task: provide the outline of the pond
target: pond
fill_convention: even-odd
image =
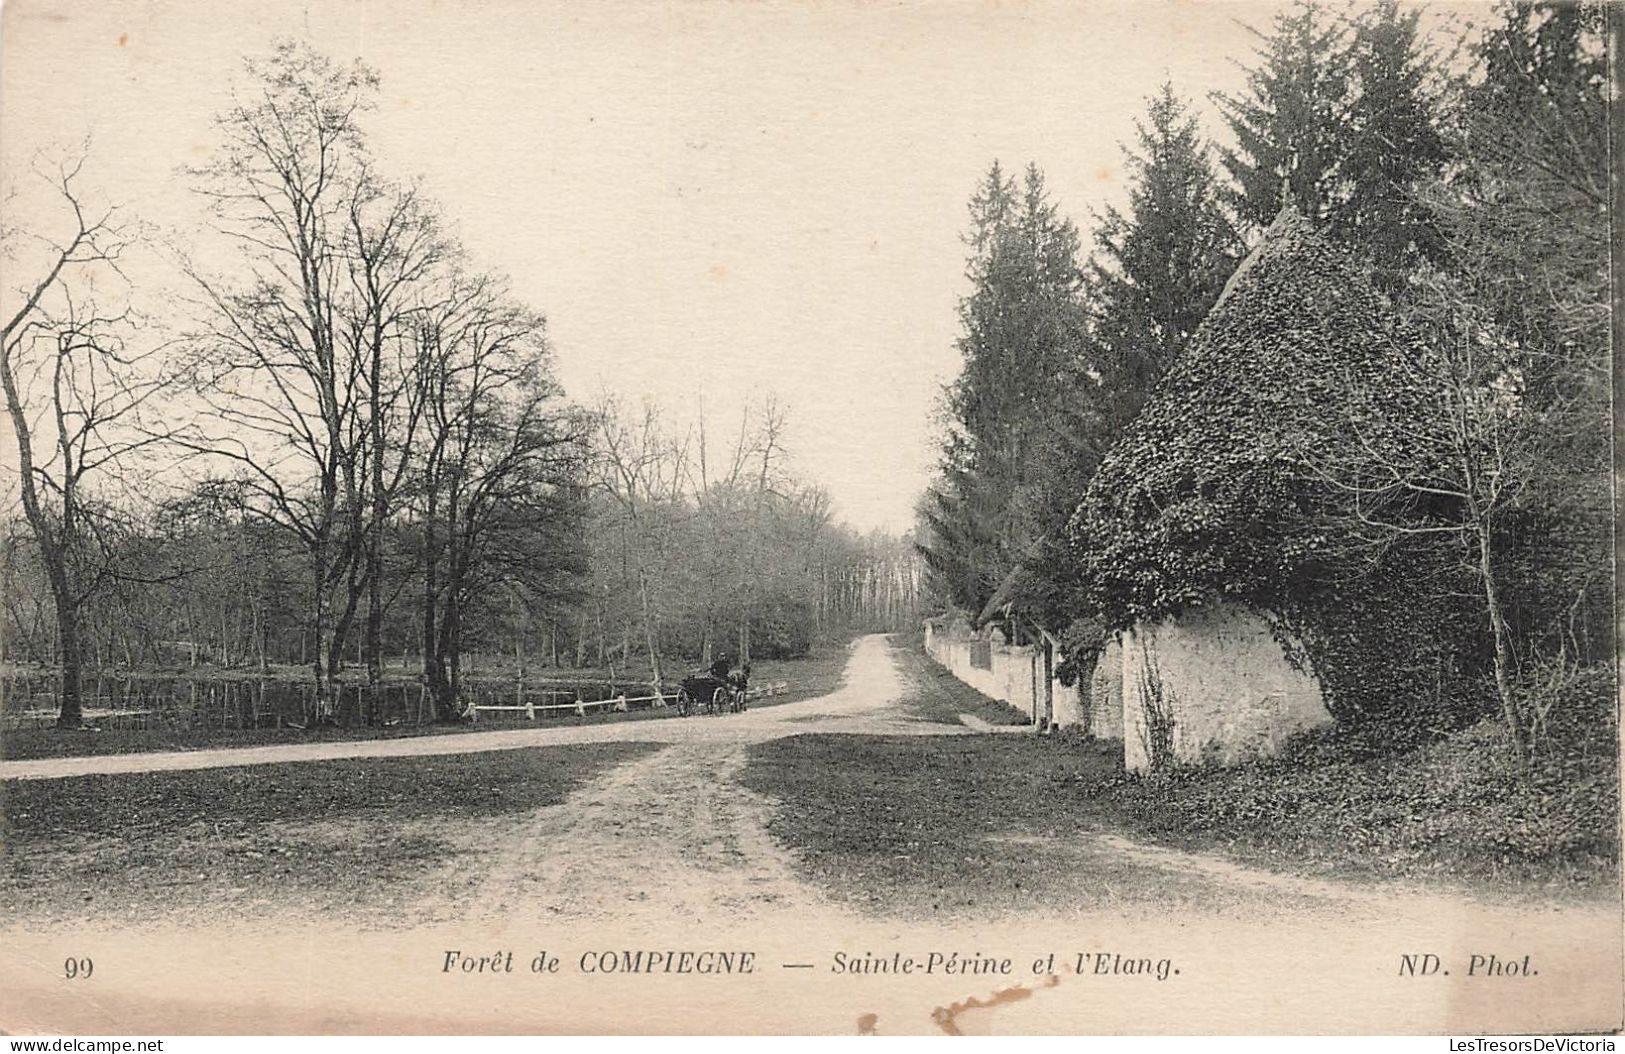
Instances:
[[[219,730],[273,728],[305,724],[314,710],[315,686],[310,682],[250,675],[135,673],[124,671],[86,672],[82,685],[82,706],[86,722],[105,728],[135,729],[164,728]],[[595,701],[648,694],[647,685],[578,681],[528,682],[479,680],[462,682],[463,698],[479,706],[507,706],[515,709],[480,712],[480,721],[528,721],[523,706],[533,705],[538,718],[574,715],[574,710],[557,704]],[[349,682],[341,686],[336,719],[341,726],[424,724],[433,721],[432,705],[422,683],[399,679],[373,687]],[[37,727],[55,723],[61,693],[56,673],[49,671],[0,671],[0,727]]]

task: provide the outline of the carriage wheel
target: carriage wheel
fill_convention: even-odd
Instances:
[[[686,688],[680,687],[677,696],[677,703],[679,716],[686,717],[692,715],[694,708],[694,702],[693,698],[689,693]]]
[[[724,712],[727,698],[727,688],[719,687],[714,690],[711,698],[708,711],[713,714],[719,714]]]

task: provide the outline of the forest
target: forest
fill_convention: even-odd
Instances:
[[[86,195],[81,175],[90,147],[35,165],[54,205],[48,224],[3,232],[17,289],[2,318],[0,371],[17,458],[16,506],[4,524],[4,661],[51,670],[60,728],[82,724],[86,677],[106,671],[240,669],[308,683],[309,722],[333,721],[344,685],[417,681],[439,721],[457,721],[466,710],[462,679],[471,654],[542,667],[592,668],[610,681],[634,678],[656,686],[725,650],[735,662],[806,655],[816,644],[915,622],[922,574],[917,554],[899,538],[859,534],[836,521],[827,492],[797,475],[786,437],[791,408],[773,398],[685,414],[604,394],[589,406],[567,400],[558,381],[545,317],[458,244],[454,222],[409,174],[387,174],[369,148],[365,124],[378,95],[378,74],[363,63],[340,64],[309,45],[282,40],[268,56],[248,60],[205,160],[185,170],[210,238],[199,251],[170,260],[178,278],[164,319],[142,314],[123,262],[157,239],[140,217]]]
[[[1511,755],[1563,755],[1582,740],[1606,756],[1613,741],[1614,584],[1611,558],[1610,367],[1608,51],[1620,45],[1619,19],[1603,5],[1507,3],[1483,10],[1478,25],[1421,7],[1300,2],[1253,29],[1244,90],[1210,96],[1215,125],[1172,83],[1151,98],[1124,155],[1130,193],[1080,228],[1051,197],[1038,164],[1013,173],[995,162],[971,197],[966,296],[960,301],[962,371],[943,399],[940,470],[919,511],[932,595],[1017,637],[1040,626],[1066,645],[1065,675],[1084,677],[1109,634],[1221,598],[1240,598],[1285,620],[1325,683],[1339,724],[1404,745],[1489,717],[1501,724]],[[1192,340],[1252,249],[1281,224],[1297,232],[1242,320],[1231,318],[1186,362]],[[1358,306],[1316,346],[1313,372],[1271,356],[1303,335],[1272,328],[1270,296]]]

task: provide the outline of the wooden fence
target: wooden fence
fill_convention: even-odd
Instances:
[[[556,704],[538,705],[528,701],[523,705],[474,705],[469,709],[474,721],[483,712],[520,713],[528,720],[535,720],[538,715],[547,716],[567,712],[576,716],[583,716],[592,711],[627,712],[637,709],[656,709],[668,706],[679,698],[676,692],[629,697],[623,694],[610,698],[589,701],[579,697],[570,702]],[[782,694],[788,691],[788,683],[781,681],[747,689],[746,699],[757,699]]]
[[[315,684],[262,678],[198,677],[127,674],[87,675],[82,686],[82,709],[86,722],[107,729],[177,729],[242,730],[303,726],[317,709]],[[471,716],[490,715],[515,720],[656,707],[653,695],[628,695],[635,686],[600,683],[463,682],[462,692]],[[433,704],[424,685],[414,682],[387,682],[377,686],[341,684],[333,718],[340,726],[424,724],[434,721]],[[57,679],[52,673],[0,671],[0,728],[46,727],[55,723],[61,702]],[[788,691],[783,681],[750,690],[751,699]],[[661,697],[659,706],[676,699],[674,694]]]

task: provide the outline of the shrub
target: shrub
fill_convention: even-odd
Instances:
[[[1569,662],[1565,652],[1554,657],[1533,661],[1519,676],[1516,688],[1520,711],[1530,723],[1530,742],[1537,753],[1549,760],[1565,758],[1585,759],[1616,754],[1618,747],[1615,670],[1609,665],[1578,666]]]

